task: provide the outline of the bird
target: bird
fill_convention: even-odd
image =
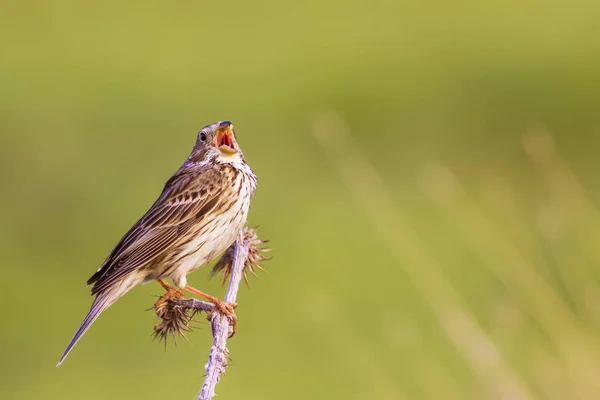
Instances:
[[[219,310],[233,319],[235,325],[234,303],[227,303],[187,284],[187,275],[213,260],[233,243],[245,224],[251,202],[257,186],[257,179],[255,173],[245,160],[230,121],[220,121],[204,127],[198,132],[193,150],[183,164],[166,183],[159,197],[146,213],[131,228],[117,244],[97,271],[87,282],[95,298],[89,311],[66,348],[57,365],[61,365],[72,349],[100,315],[126,293],[139,284],[155,280],[167,291],[156,303],[163,302],[174,296],[181,296],[183,290],[203,298],[215,304],[214,311]],[[175,287],[167,283],[165,279],[171,279]]]

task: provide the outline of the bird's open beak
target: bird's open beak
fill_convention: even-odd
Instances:
[[[233,126],[231,122],[227,121],[222,121],[216,131],[215,141],[215,145],[221,152],[229,154],[234,154],[238,152],[236,143],[233,132]]]

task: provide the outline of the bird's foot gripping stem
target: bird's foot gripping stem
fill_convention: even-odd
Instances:
[[[237,317],[234,310],[237,306],[237,303],[233,303],[221,301],[216,303],[214,308],[207,314],[207,320],[211,321],[215,314],[215,313],[219,312],[227,316],[231,321],[232,331],[228,338],[231,338],[236,333]]]
[[[184,297],[184,293],[176,289],[163,280],[161,279],[157,281],[161,284],[161,285],[166,291],[166,293],[158,299],[158,300],[154,305],[154,307],[157,311],[163,307],[169,299],[173,298],[180,299]]]
[[[214,304],[214,308],[209,312],[207,316],[207,320],[212,321],[212,319],[215,315],[215,313],[219,312],[223,314],[229,318],[231,322],[232,327],[232,331],[229,336],[230,338],[236,333],[237,317],[234,310],[237,306],[237,303],[226,302],[193,287],[186,285],[184,288],[184,290],[201,297]]]

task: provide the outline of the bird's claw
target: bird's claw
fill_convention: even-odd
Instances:
[[[160,297],[154,305],[155,310],[159,310],[160,309],[165,305],[168,300],[172,298],[181,299],[184,297],[184,293],[172,287],[167,287],[167,291],[164,295]]]
[[[233,337],[236,332],[237,318],[236,314],[235,314],[234,310],[238,305],[237,303],[227,302],[220,301],[216,303],[212,310],[207,314],[207,320],[212,321],[212,319],[215,315],[215,313],[219,312],[228,317],[231,323],[232,328],[232,332],[229,336],[229,338]]]

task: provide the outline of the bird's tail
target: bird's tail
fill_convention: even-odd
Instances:
[[[121,296],[113,290],[109,290],[105,292],[98,293],[88,313],[72,338],[57,365],[57,367],[61,365],[72,349],[97,318],[98,318],[100,314],[116,301]]]

